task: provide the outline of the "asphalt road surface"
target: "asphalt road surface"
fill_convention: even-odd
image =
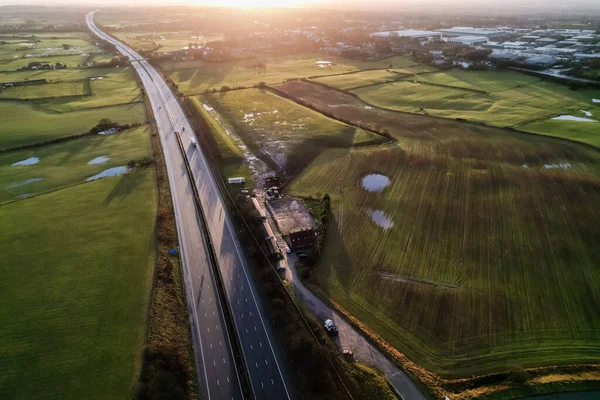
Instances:
[[[178,102],[165,82],[151,65],[132,49],[99,30],[93,22],[93,12],[85,17],[90,30],[99,37],[115,45],[120,52],[129,58],[141,79],[152,107],[164,151],[172,195],[179,238],[194,345],[201,397],[209,399],[241,399],[243,395],[223,314],[223,308],[228,306],[220,303],[211,264],[208,255],[208,242],[212,243],[228,301],[233,316],[234,330],[240,344],[245,367],[255,399],[293,399],[292,388],[285,370],[280,350],[275,342],[269,320],[265,318],[248,262],[243,251],[235,228],[226,208],[214,176],[202,151],[192,143],[193,130]],[[191,184],[196,187],[209,231],[204,231],[201,222],[201,216],[196,208]],[[190,179],[186,169],[184,157],[188,160],[193,175]],[[182,155],[177,134],[185,150]]]

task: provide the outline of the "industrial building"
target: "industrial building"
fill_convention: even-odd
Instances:
[[[446,37],[459,36],[484,36],[491,39],[495,39],[502,38],[510,36],[510,33],[506,31],[490,28],[459,27],[451,27],[453,28],[442,29],[438,30]]]
[[[524,62],[525,64],[530,65],[542,67],[549,67],[557,63],[559,61],[556,57],[548,55],[538,55],[540,56],[535,56],[527,58]]]
[[[450,44],[461,44],[465,45],[474,46],[482,44],[487,42],[488,38],[484,36],[459,36],[457,37],[453,37],[445,39],[446,42]]]
[[[428,31],[409,29],[407,30],[389,31],[372,33],[370,36],[373,37],[385,38],[396,37],[406,37],[413,38],[421,40],[437,40],[441,39],[442,35],[440,32]]]

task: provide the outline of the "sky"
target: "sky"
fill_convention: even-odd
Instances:
[[[459,10],[467,8],[484,11],[492,9],[496,10],[503,9],[509,12],[536,11],[542,13],[546,11],[561,11],[567,13],[585,10],[600,11],[600,0],[485,0],[349,0],[0,0],[0,5],[95,5],[116,6],[123,5],[127,6],[136,5],[178,5],[182,4],[257,7],[286,6],[290,7],[302,6],[306,7],[315,6],[331,8],[383,10],[387,9],[402,10],[435,8],[449,10]]]

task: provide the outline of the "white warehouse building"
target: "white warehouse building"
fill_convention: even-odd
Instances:
[[[442,34],[439,32],[419,30],[409,29],[407,30],[388,31],[382,32],[376,32],[371,34],[370,36],[373,37],[387,38],[392,37],[406,37],[420,39],[433,40],[437,40],[441,39]]]
[[[460,36],[456,37],[452,37],[443,39],[450,44],[461,44],[465,45],[474,46],[489,42],[488,41],[488,38],[484,36]]]

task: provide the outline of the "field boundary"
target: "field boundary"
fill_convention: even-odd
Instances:
[[[357,94],[326,85],[322,83],[310,80],[303,80],[311,84],[320,85],[330,90],[338,91],[354,97],[358,99],[368,106],[378,109],[400,114],[415,116],[422,118],[430,118],[447,121],[452,121],[477,126],[483,126],[495,129],[506,130],[516,133],[539,136],[555,140],[571,143],[588,147],[597,151],[600,151],[600,147],[592,145],[588,143],[576,141],[568,138],[541,134],[539,133],[525,131],[517,129],[520,125],[500,127],[486,124],[482,122],[474,121],[461,118],[449,118],[431,115],[404,111],[392,109],[375,105],[366,101],[358,96]],[[284,93],[282,97],[289,96],[290,99],[297,101],[295,97]],[[268,87],[279,92],[282,92],[278,89],[268,85]],[[542,121],[544,120],[536,120],[532,122]],[[549,115],[554,115],[554,113]]]
[[[393,143],[397,141],[397,139],[386,135],[369,127],[363,126],[340,118],[332,115],[329,115],[321,110],[317,108],[310,107],[307,103],[302,102],[301,100],[289,95],[286,93],[272,86],[267,86],[266,90],[270,91],[274,94],[282,98],[288,99],[302,106],[319,113],[323,115],[328,118],[341,122],[347,125],[353,126],[386,138],[389,142],[388,143]],[[386,144],[385,142],[380,144]]]
[[[433,86],[458,90],[464,91],[468,91],[483,94],[488,95],[491,93],[486,91],[476,89],[460,87],[448,85],[433,83],[431,82],[419,81],[408,79],[401,79],[402,81],[409,82],[417,84],[420,84]],[[409,75],[409,77],[411,76],[413,75]]]

